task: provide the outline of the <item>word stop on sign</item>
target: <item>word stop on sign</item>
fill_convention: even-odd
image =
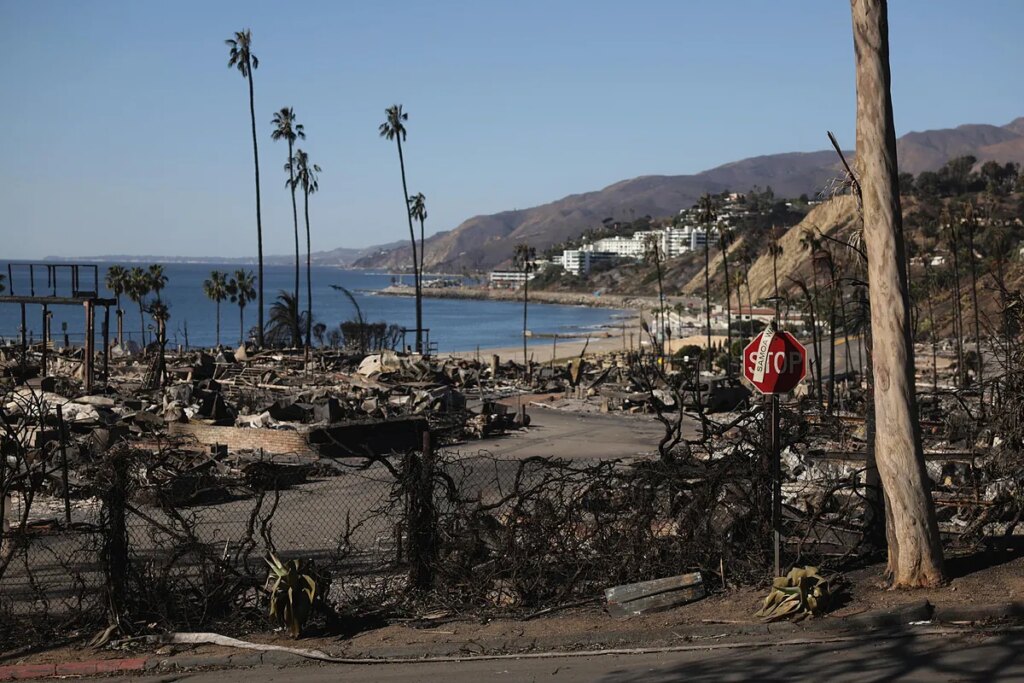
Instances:
[[[769,394],[785,393],[792,390],[804,378],[806,371],[806,350],[794,336],[787,332],[775,332],[767,330],[753,339],[743,351],[743,375],[760,393]]]

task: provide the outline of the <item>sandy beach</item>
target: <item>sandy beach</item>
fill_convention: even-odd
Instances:
[[[636,349],[641,338],[645,336],[640,326],[640,315],[636,314],[627,319],[613,321],[601,329],[595,330],[590,338],[548,338],[539,343],[532,339],[526,350],[534,363],[550,363],[553,359],[560,362],[575,358],[586,348],[587,354],[602,354],[632,349]],[[480,348],[479,357],[485,360],[496,354],[503,361],[510,359],[521,363],[523,359],[523,348],[521,344],[515,346],[506,346],[498,348]],[[458,358],[477,359],[478,350],[474,349],[442,354],[448,356]]]

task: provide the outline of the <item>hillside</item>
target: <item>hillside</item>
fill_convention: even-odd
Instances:
[[[693,204],[703,192],[745,191],[755,186],[771,186],[779,196],[816,195],[839,174],[838,160],[832,150],[807,153],[785,153],[749,158],[692,175],[664,176],[643,176],[619,182],[597,191],[573,195],[533,208],[472,217],[452,230],[428,238],[425,261],[428,269],[437,271],[486,270],[509,260],[514,242],[527,241],[539,250],[576,236],[609,216],[631,209],[636,215],[667,216]],[[983,160],[1024,162],[1024,116],[1004,126],[970,124],[953,128],[909,133],[898,140],[901,170],[915,174],[940,168],[950,157],[971,154]],[[382,249],[355,262],[358,268],[404,268],[412,261],[408,246],[401,244],[395,248]]]
[[[810,276],[810,258],[800,242],[804,231],[818,232],[833,236],[844,235],[844,241],[849,239],[847,234],[859,222],[853,197],[849,195],[835,197],[828,201],[815,207],[800,224],[786,231],[778,240],[783,252],[776,259],[780,290],[793,289],[789,279],[800,274]],[[748,272],[750,294],[755,302],[774,294],[773,260],[767,249],[767,238],[764,244],[753,244],[759,254]],[[694,278],[692,291],[703,291],[703,272],[699,278]]]

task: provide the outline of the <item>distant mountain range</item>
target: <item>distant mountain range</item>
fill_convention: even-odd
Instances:
[[[668,216],[694,204],[703,192],[740,191],[771,186],[778,196],[796,197],[805,193],[812,196],[826,189],[840,174],[840,165],[834,150],[805,153],[785,153],[748,158],[693,175],[663,176],[643,176],[619,182],[597,191],[573,195],[533,208],[472,217],[451,231],[436,234],[427,239],[425,261],[428,269],[447,272],[490,269],[509,261],[515,242],[526,241],[539,250],[579,235],[608,217]],[[972,124],[946,129],[907,133],[898,140],[898,152],[901,170],[915,174],[940,168],[949,158],[970,154],[982,161],[990,160],[1024,162],[1024,116],[1004,126]],[[412,261],[408,243],[402,242],[391,248],[378,248],[354,262],[355,267],[390,269],[404,268]]]
[[[244,266],[255,266],[257,262],[256,256],[238,257],[234,258],[221,256],[205,257],[173,256],[139,255],[100,255],[88,257],[77,257],[73,258],[48,256],[45,261],[72,261],[81,262],[88,261],[147,264],[154,263],[185,263],[208,264],[224,264]],[[396,248],[403,243],[396,242],[361,249],[353,248],[338,248],[328,251],[312,252],[311,257],[312,265],[325,266],[348,267],[360,259],[377,253],[383,250]],[[267,255],[264,260],[265,265],[293,265],[295,255]]]
[[[472,217],[452,230],[434,234],[426,240],[426,267],[431,271],[454,272],[492,269],[510,260],[514,243],[526,240],[539,251],[578,235],[609,217],[668,216],[694,204],[702,193],[729,190],[744,192],[754,187],[772,187],[777,196],[796,197],[804,193],[813,196],[826,190],[832,181],[840,176],[840,165],[834,150],[805,153],[783,153],[742,159],[693,175],[645,176],[624,180],[597,191],[572,195],[537,207]],[[982,162],[989,160],[1024,163],[1024,116],[1004,126],[969,124],[953,128],[908,133],[897,140],[901,170],[915,174],[940,168],[949,158],[970,154]],[[360,249],[340,248],[312,253],[312,262],[317,265],[399,270],[407,268],[412,260],[407,240]],[[132,262],[255,263],[255,258],[115,256],[98,256],[89,260]],[[267,265],[293,264],[293,255],[275,255],[265,258]]]

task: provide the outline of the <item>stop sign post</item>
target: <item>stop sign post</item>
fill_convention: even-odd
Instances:
[[[742,375],[753,387],[766,396],[768,407],[766,417],[770,443],[773,485],[773,506],[772,517],[774,533],[774,564],[775,576],[781,576],[781,460],[779,434],[779,417],[778,394],[791,392],[806,376],[807,353],[802,344],[790,333],[776,330],[770,325],[750,342],[742,353]]]

